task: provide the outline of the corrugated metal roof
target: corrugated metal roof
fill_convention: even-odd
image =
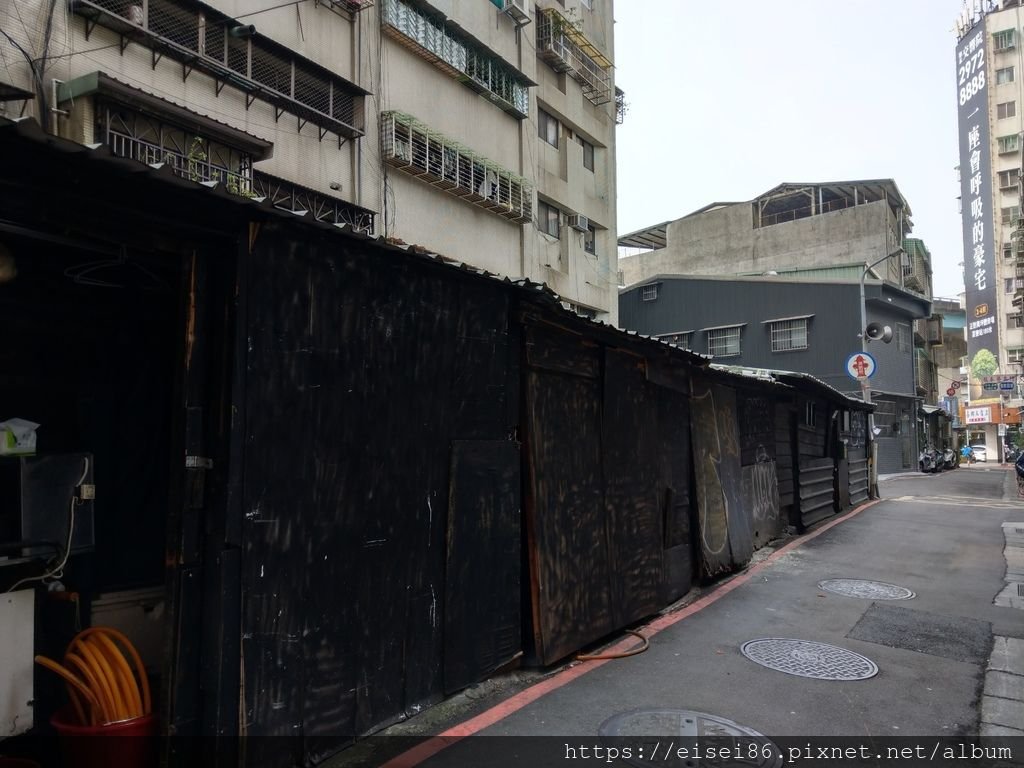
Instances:
[[[712,363],[710,367],[715,370],[755,379],[768,383],[776,383],[800,390],[807,391],[815,391],[832,399],[849,403],[863,410],[873,410],[873,404],[864,403],[862,399],[845,394],[820,379],[808,373],[771,369],[732,366]]]

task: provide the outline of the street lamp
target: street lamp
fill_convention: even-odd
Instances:
[[[906,251],[901,247],[895,250],[871,263],[863,270],[859,283],[860,315],[860,329],[861,348],[862,352],[867,352],[867,343],[872,340],[879,340],[889,344],[892,338],[892,328],[873,323],[870,328],[867,323],[865,281],[868,274],[875,266],[897,255],[901,255],[901,267],[905,265]],[[871,496],[878,498],[877,482],[877,444],[874,439],[876,435],[873,416],[869,411],[868,418],[869,431],[871,435],[871,465],[869,481]],[[862,397],[864,402],[868,404],[872,403],[869,378],[865,377],[861,382]]]

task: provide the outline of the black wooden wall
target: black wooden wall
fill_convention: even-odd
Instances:
[[[519,452],[512,439],[517,413],[518,347],[510,327],[508,290],[498,283],[467,279],[451,269],[375,251],[360,253],[326,242],[299,241],[271,228],[261,234],[249,265],[242,588],[244,732],[252,736],[288,736],[302,739],[259,739],[250,743],[275,744],[288,753],[268,762],[267,755],[249,755],[253,763],[317,760],[364,734],[485,675],[520,652]]]
[[[691,565],[689,546],[689,412],[682,382],[673,391],[671,382],[653,383],[646,358],[596,344],[589,339],[546,326],[529,326],[525,331],[525,391],[528,476],[526,507],[535,653],[548,664],[656,611],[689,589]]]

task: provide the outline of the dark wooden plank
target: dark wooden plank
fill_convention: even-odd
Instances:
[[[734,390],[695,378],[691,412],[691,428],[695,475],[701,543],[702,568],[708,576],[727,570],[735,564],[745,562],[752,553],[750,522],[742,511],[741,474]]]
[[[455,441],[452,446],[444,616],[445,626],[444,685],[446,693],[457,691],[475,682],[521,654],[520,579],[520,460],[518,444],[506,441]]]
[[[527,364],[534,368],[589,378],[596,378],[600,377],[601,361],[600,347],[575,335],[558,331],[552,328],[531,326],[526,329],[525,339]]]
[[[776,429],[774,404],[770,398],[764,395],[741,391],[737,393],[737,407],[739,418],[739,439],[742,465],[746,466],[773,459],[776,455]]]
[[[693,560],[692,556],[693,544],[690,522],[691,512],[691,493],[690,484],[691,464],[689,399],[672,390],[655,387],[657,406],[656,431],[660,469],[658,487],[663,516],[664,554],[664,590],[661,603],[665,606],[687,593],[692,585]]]
[[[752,522],[752,541],[755,550],[762,547],[778,534],[780,529],[779,510],[779,491],[776,473],[776,463],[770,459],[742,468],[744,508],[750,511]]]
[[[602,424],[602,438],[612,617],[615,628],[621,627],[657,611],[661,606],[663,555],[662,509],[659,503],[656,473],[659,447],[654,429],[656,402],[646,379],[644,360],[609,348],[605,355]]]
[[[531,569],[531,589],[535,626],[536,652],[543,664],[550,664],[614,629],[609,593],[608,557],[601,457],[600,382],[594,379],[532,371],[527,374],[527,420],[531,492],[534,496],[528,527]]]

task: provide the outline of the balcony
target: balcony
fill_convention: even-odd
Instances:
[[[428,16],[416,8],[400,0],[384,0],[381,10],[381,22],[384,33],[411,51],[490,100],[498,107],[519,118],[526,118],[529,113],[529,87],[535,84],[499,57],[435,18]]]
[[[565,72],[581,85],[584,96],[595,105],[603,105],[617,98],[611,83],[612,64],[581,31],[578,26],[554,9],[548,7],[539,13],[537,39],[538,56],[558,72]]]
[[[532,221],[533,188],[528,181],[428,127],[409,115],[398,112],[386,112],[381,114],[382,148],[385,162],[439,189],[514,222],[525,223]]]
[[[73,0],[72,11],[85,19],[85,37],[87,41],[97,24],[119,34],[121,53],[133,42],[151,49],[153,68],[164,57],[181,63],[183,80],[195,70],[214,78],[217,95],[227,85],[245,92],[248,106],[258,99],[274,106],[277,119],[285,112],[297,116],[299,132],[307,122],[319,127],[319,139],[323,139],[328,131],[336,134],[339,140],[361,136],[362,98],[366,92],[314,63],[298,57],[288,49],[256,34],[254,27],[242,24],[193,0]]]
[[[625,99],[625,92],[616,86],[615,93],[616,111],[615,120],[616,124],[621,124],[625,121],[625,116],[628,110],[628,105]]]

